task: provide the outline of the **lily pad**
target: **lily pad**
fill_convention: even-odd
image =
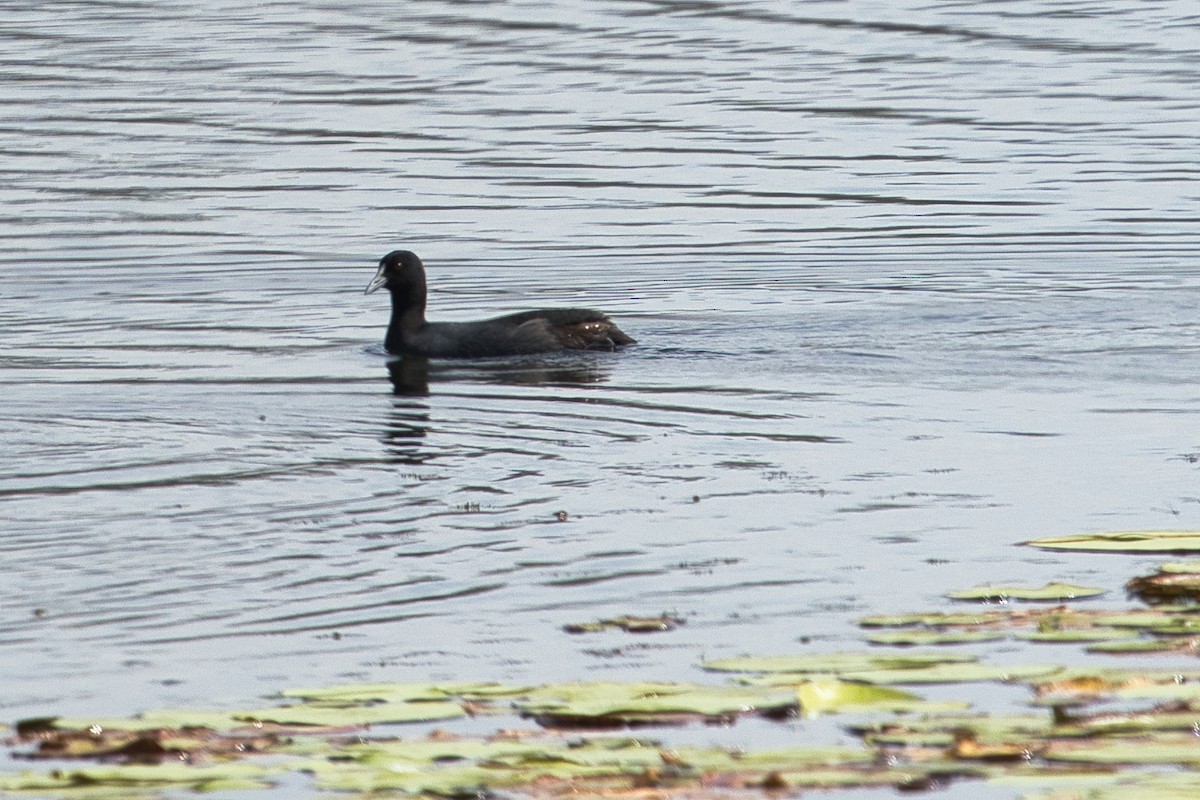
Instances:
[[[1047,601],[1057,602],[1067,600],[1095,597],[1107,593],[1101,588],[1062,583],[1048,583],[1041,587],[1024,587],[1008,585],[986,586],[952,592],[946,597],[958,600],[1010,600]]]
[[[871,634],[866,639],[873,644],[900,646],[927,646],[965,644],[996,641],[1007,638],[1007,633],[1000,631],[937,631],[904,630],[900,631]]]
[[[1184,562],[1170,562],[1162,564],[1159,568],[1160,572],[1181,574],[1184,573],[1200,573],[1200,560],[1193,560]]]
[[[927,629],[937,633],[963,632],[1000,633],[1025,627],[1032,627],[1039,633],[1052,633],[1074,631],[1094,631],[1106,628],[1132,628],[1149,629],[1159,626],[1172,625],[1189,620],[1200,620],[1200,606],[1163,606],[1126,612],[1116,612],[1101,610],[1090,611],[1059,606],[1050,609],[1014,608],[974,616],[958,615],[927,614],[885,618],[869,618],[859,622],[865,627],[895,627],[908,630],[919,626],[917,633]],[[1080,634],[1086,638],[1089,634]]]
[[[270,787],[266,779],[268,771],[258,765],[236,762],[202,766],[187,765],[177,761],[153,766],[139,765],[98,765],[51,772],[0,773],[0,792],[36,791],[40,792],[59,791],[84,787],[99,789],[110,787],[126,796],[137,791],[183,788],[201,791],[262,789]]]
[[[419,765],[396,762],[374,765],[357,763],[321,762],[308,768],[316,778],[317,786],[322,789],[369,794],[396,791],[412,795],[431,795],[443,797],[468,798],[486,796],[488,788],[498,788],[522,781],[520,773],[507,775],[497,770],[481,767],[472,762],[437,765]]]
[[[250,723],[236,719],[232,713],[197,710],[167,710],[148,711],[131,718],[90,717],[62,718],[56,720],[54,726],[57,730],[81,730],[94,729],[102,731],[113,730],[138,731],[143,730],[202,728],[219,731],[227,731],[248,726]]]
[[[1043,549],[1065,551],[1082,551],[1124,553],[1165,552],[1200,552],[1200,531],[1169,530],[1165,531],[1138,531],[1098,533],[1046,538],[1028,541],[1025,544]]]
[[[860,626],[869,628],[882,627],[896,628],[921,626],[935,628],[966,626],[982,626],[992,624],[1001,624],[1009,620],[1011,616],[1008,611],[984,611],[986,612],[958,613],[932,612],[897,615],[876,615],[863,618],[859,622]]]
[[[1165,765],[1194,766],[1200,765],[1200,742],[1194,734],[1174,734],[1113,739],[1093,740],[1076,743],[1059,743],[1047,749],[1042,755],[1046,760],[1112,764]],[[1200,789],[1199,778],[1194,789]]]
[[[456,702],[432,702],[386,703],[374,705],[346,705],[342,706],[307,704],[260,709],[237,714],[238,718],[246,721],[265,722],[288,726],[357,727],[381,724],[396,724],[453,719],[466,716],[467,712],[462,705]]]
[[[347,684],[328,687],[288,689],[281,693],[284,698],[301,699],[317,704],[335,706],[354,705],[442,702],[459,700],[473,702],[486,702],[499,698],[513,697],[528,691],[532,687],[507,685],[494,683],[432,684],[416,683],[385,683],[381,684]]]
[[[193,759],[220,757],[238,757],[246,753],[276,750],[281,738],[268,731],[250,730],[246,733],[218,732],[208,728],[161,729],[143,730],[93,727],[70,729],[54,729],[19,737],[23,743],[34,743],[34,748],[23,755],[30,759],[52,759],[57,761],[77,759],[103,760],[115,763],[154,764],[186,757]]]
[[[1195,602],[1200,600],[1200,573],[1185,571],[1181,572],[1163,572],[1153,575],[1136,577],[1127,582],[1126,589],[1130,595],[1152,605],[1181,602]]]
[[[935,664],[964,663],[975,661],[976,657],[970,655],[950,653],[919,653],[883,654],[850,652],[838,653],[795,655],[755,656],[721,659],[703,662],[702,667],[707,670],[725,672],[815,674],[838,674],[850,671],[922,668]]]
[[[1026,641],[1042,643],[1085,643],[1119,641],[1127,641],[1140,636],[1136,630],[1126,629],[1100,628],[1081,628],[1061,630],[1041,630],[1029,632],[1016,632],[1015,637]]]
[[[850,683],[833,679],[808,680],[797,687],[797,695],[803,712],[807,715],[822,713],[873,710],[911,710],[924,702],[918,695],[887,687]]]
[[[1200,776],[1193,772],[1147,774],[1139,773],[1123,776],[1119,772],[1108,776],[1081,776],[1075,780],[1075,786],[1071,788],[1055,789],[1023,795],[1022,800],[1132,800],[1192,800],[1200,795]],[[1051,781],[1044,778],[1040,781],[1043,785]],[[991,780],[995,784],[1001,781]]]
[[[1101,669],[1088,670],[1077,669],[1063,672],[1048,679],[1032,681],[1037,703],[1044,705],[1059,705],[1093,701],[1099,698],[1152,699],[1165,700],[1200,700],[1200,674],[1196,671]]]
[[[846,680],[888,685],[899,684],[922,684],[1024,680],[1051,675],[1062,670],[1060,666],[1051,664],[998,666],[979,664],[939,664],[922,668],[874,670],[844,673],[840,676]]]
[[[1105,712],[1089,715],[1071,715],[1070,720],[1072,725],[1088,736],[1126,736],[1130,734],[1142,734],[1168,731],[1185,732],[1194,735],[1198,715],[1185,704],[1174,706],[1164,706],[1141,711]]]
[[[1061,729],[1048,713],[1027,713],[1016,715],[990,714],[977,712],[928,715],[919,717],[894,719],[848,726],[851,731],[870,740],[878,736],[890,736],[968,733],[974,740],[992,743],[1035,738],[1046,738]]]
[[[1182,650],[1189,651],[1193,649],[1189,643],[1169,640],[1151,640],[1135,639],[1126,641],[1101,642],[1090,645],[1086,648],[1086,652],[1119,655],[1131,655],[1153,653],[1164,653]]]
[[[709,718],[731,717],[744,713],[756,712],[771,715],[792,713],[799,704],[793,693],[739,686],[706,686],[697,684],[655,683],[630,684],[610,683],[586,683],[544,686],[530,692],[514,702],[519,713],[548,725],[618,725],[671,722],[675,716],[693,716]]]
[[[577,634],[599,632],[610,630],[622,630],[629,633],[656,633],[674,630],[685,623],[684,619],[678,616],[666,614],[655,617],[648,617],[626,616],[604,619],[592,622],[564,624],[563,630],[568,633]]]
[[[1093,623],[1098,626],[1102,626],[1118,628],[1134,628],[1147,629],[1175,624],[1191,618],[1200,619],[1195,613],[1181,613],[1176,609],[1160,609],[1134,611],[1118,614],[1103,614],[1094,618]]]

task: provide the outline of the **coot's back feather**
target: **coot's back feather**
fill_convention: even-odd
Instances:
[[[380,261],[378,272],[367,288],[367,294],[386,285],[392,298],[392,315],[384,345],[389,352],[434,357],[484,357],[552,352],[565,349],[614,350],[637,342],[622,331],[603,313],[591,309],[565,308],[531,310],[478,321],[438,323],[425,321],[426,287],[424,268],[419,258],[410,251],[392,251]]]

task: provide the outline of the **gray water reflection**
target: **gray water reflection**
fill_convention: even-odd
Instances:
[[[1179,2],[1008,3],[550,2],[21,3],[0,1],[0,329],[0,545],[8,575],[0,592],[2,717],[244,704],[286,686],[353,680],[537,680],[600,677],[692,677],[700,655],[861,647],[854,621],[865,613],[946,606],[944,592],[983,582],[1069,580],[1106,586],[1116,606],[1124,580],[1153,561],[1042,555],[1012,545],[1032,536],[1099,529],[1196,526],[1200,217],[1196,216],[1200,53],[1192,6]],[[622,354],[457,364],[389,360],[380,349],[387,308],[359,292],[380,254],[404,245],[428,263],[436,319],[463,319],[552,304],[606,309],[642,344]],[[689,618],[685,629],[656,639],[566,637],[560,625],[601,616],[672,611]],[[978,647],[989,659],[1073,660],[1080,654],[1011,645]]]

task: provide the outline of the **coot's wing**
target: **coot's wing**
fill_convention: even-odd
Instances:
[[[432,345],[435,338],[441,340],[438,347],[429,347],[431,355],[439,352],[444,355],[473,356],[511,355],[554,351],[564,349],[584,349],[612,350],[636,342],[622,332],[603,313],[590,309],[562,308],[532,310],[469,323],[428,323],[420,335]]]
[[[588,350],[612,350],[637,342],[620,330],[605,314],[594,310],[568,308],[564,309],[544,309],[510,315],[492,321],[504,325],[517,324],[515,333],[519,336],[529,334],[536,328],[538,338],[544,338],[549,333],[560,348]]]
[[[601,312],[591,309],[581,308],[552,308],[526,311],[497,317],[486,320],[487,324],[517,327],[532,320],[543,319],[551,326],[568,325],[592,321],[608,321],[607,316]]]

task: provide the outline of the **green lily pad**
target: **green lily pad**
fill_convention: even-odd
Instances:
[[[1066,551],[1081,551],[1125,553],[1160,552],[1200,552],[1200,531],[1171,530],[1167,531],[1146,531],[1114,532],[1054,537],[1028,541],[1024,544],[1044,549]]]
[[[1165,640],[1151,640],[1133,639],[1135,640],[1122,641],[1102,642],[1090,645],[1086,648],[1086,652],[1119,655],[1131,655],[1153,653],[1165,653],[1179,650],[1181,646],[1177,641]]]
[[[1023,795],[1022,800],[1190,800],[1200,796],[1200,777],[1194,772],[1175,773],[1137,773],[1130,775],[1115,773],[1108,775],[1081,776],[1075,779],[1071,788],[1052,789]],[[1039,781],[1042,785],[1059,782],[1048,776]],[[990,783],[1000,783],[1000,780],[989,780]]]
[[[885,687],[844,682],[832,679],[806,681],[797,687],[797,695],[803,712],[807,715],[820,713],[880,709],[894,710],[911,709],[922,702],[922,698],[911,693]]]
[[[488,788],[497,788],[520,782],[521,775],[508,775],[497,770],[478,766],[473,763],[419,766],[397,762],[372,768],[364,765],[325,762],[308,770],[314,774],[319,789],[370,794],[397,791],[410,795],[428,795],[457,798],[472,798],[486,796]]]
[[[483,739],[472,737],[432,736],[422,739],[367,740],[350,744],[336,751],[337,760],[351,760],[357,763],[386,763],[401,761],[419,764],[447,763],[464,761],[509,762],[516,760],[526,760],[542,755],[548,750],[565,750],[565,745],[561,739],[534,737],[529,739],[513,738]],[[647,749],[653,754],[653,742],[634,739],[621,739],[619,748],[630,748],[637,753]]]
[[[520,714],[551,724],[627,724],[631,722],[650,722],[675,715],[690,715],[706,717],[725,717],[750,712],[774,714],[796,709],[798,702],[793,693],[739,686],[707,686],[695,684],[646,683],[642,684],[589,683],[543,686],[514,701]]]
[[[1133,683],[1121,687],[1114,692],[1114,696],[1131,699],[1150,699],[1164,701],[1171,700],[1194,701],[1200,700],[1200,683],[1176,682],[1151,683],[1147,684]]]
[[[352,705],[338,706],[307,704],[269,708],[239,713],[235,716],[242,720],[269,723],[288,726],[356,727],[384,724],[396,724],[453,719],[466,716],[466,710],[458,702],[431,702],[385,703],[374,705]]]
[[[59,791],[84,787],[95,789],[113,788],[117,793],[124,792],[126,797],[132,792],[164,789],[185,788],[198,791],[240,790],[269,788],[267,769],[254,764],[235,762],[202,766],[193,766],[176,761],[155,765],[99,765],[47,772],[0,773],[0,792],[36,791],[40,792]]]
[[[1101,588],[1061,583],[1048,583],[1040,588],[1013,586],[986,586],[952,592],[946,596],[951,599],[962,600],[997,600],[1060,601],[1093,597],[1105,594],[1106,590]]]
[[[383,683],[379,684],[344,684],[325,687],[311,687],[287,689],[280,693],[282,697],[326,704],[341,705],[350,705],[380,703],[397,703],[431,701],[445,701],[451,698],[444,688],[433,684],[423,683]]]
[[[955,734],[951,732],[932,731],[928,732],[909,731],[901,729],[893,729],[885,732],[864,734],[864,740],[868,743],[875,746],[921,748],[935,748],[944,749],[949,747],[955,742]]]
[[[908,764],[903,766],[891,767],[824,769],[798,769],[794,767],[770,773],[770,783],[764,781],[756,785],[768,791],[810,789],[830,790],[888,786],[907,787],[936,783],[939,777],[936,768],[918,764]],[[958,765],[947,777],[961,778],[973,773],[968,766]]]
[[[924,684],[999,681],[1015,681],[1048,676],[1060,671],[1058,664],[994,666],[982,664],[939,664],[922,668],[873,670],[843,673],[840,677],[845,680],[887,685],[900,684]]]
[[[1200,744],[1195,735],[1168,734],[1155,736],[1094,740],[1076,743],[1056,743],[1043,752],[1043,757],[1050,761],[1084,762],[1098,764],[1175,765],[1186,766],[1200,765]],[[1200,787],[1200,775],[1195,786]]]
[[[1193,560],[1184,562],[1170,562],[1162,564],[1159,568],[1161,572],[1166,573],[1185,574],[1200,573],[1200,560]]]
[[[1194,613],[1180,613],[1178,609],[1171,609],[1159,608],[1115,614],[1106,614],[1097,616],[1093,620],[1093,625],[1118,628],[1134,628],[1149,629],[1154,627],[1171,625],[1191,618],[1200,619]]]
[[[989,642],[1007,638],[1007,634],[1000,631],[915,631],[903,630],[899,631],[872,634],[866,639],[873,644],[900,646],[925,646],[948,645]]]
[[[86,717],[72,718],[63,718],[56,720],[54,727],[59,730],[85,730],[94,728],[98,730],[127,730],[132,731],[169,729],[204,728],[220,731],[227,731],[248,726],[250,723],[236,718],[234,714],[226,712],[166,709],[148,711],[131,718]]]
[[[859,626],[873,628],[878,627],[897,628],[921,626],[933,628],[968,626],[981,626],[993,623],[1002,623],[1007,621],[1011,615],[1006,611],[987,611],[968,613],[953,613],[935,612],[898,615],[873,615],[859,620]]]
[[[1081,628],[1061,630],[1042,630],[1027,632],[1018,632],[1014,634],[1015,638],[1037,643],[1083,643],[1121,641],[1126,641],[1137,638],[1139,634],[1136,630],[1105,628]]]
[[[702,667],[707,670],[725,672],[819,674],[836,674],[851,671],[921,668],[935,664],[962,663],[975,661],[976,657],[970,655],[949,653],[913,653],[893,654],[859,653],[836,653],[796,655],[756,656],[721,659],[703,662]]]
[[[1015,740],[1045,738],[1064,728],[1055,725],[1053,717],[1046,713],[1026,713],[1014,715],[975,713],[948,713],[871,722],[848,726],[849,730],[863,737],[872,738],[881,735],[908,734],[957,734],[965,732],[978,742],[1002,742]]]
[[[1162,636],[1181,636],[1194,637],[1200,634],[1200,620],[1194,619],[1180,619],[1168,624],[1156,626],[1147,629],[1148,632],[1154,634]]]
[[[1144,711],[1113,712],[1099,713],[1089,716],[1072,716],[1072,724],[1087,736],[1125,736],[1131,734],[1141,734],[1170,731],[1194,733],[1197,722],[1196,712],[1189,710],[1171,710],[1167,708],[1156,708]]]
[[[530,687],[510,686],[494,683],[436,684],[414,683],[385,683],[381,684],[347,684],[328,687],[288,689],[281,693],[283,697],[302,700],[325,705],[360,705],[382,703],[418,703],[456,700],[485,701],[497,698],[511,697],[528,691]]]

